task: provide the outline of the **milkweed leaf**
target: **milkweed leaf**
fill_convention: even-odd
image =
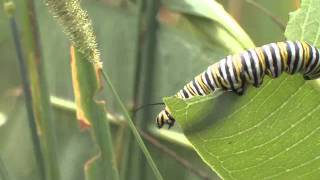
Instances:
[[[187,137],[203,160],[224,179],[310,179],[319,177],[319,169],[320,165],[319,156],[320,148],[317,144],[319,137],[320,122],[318,118],[320,114],[319,94],[317,88],[313,87],[313,82],[307,82],[299,75],[291,76],[284,74],[280,77],[272,80],[265,76],[263,87],[257,88],[249,87],[245,95],[240,97],[230,92],[226,92],[219,96],[196,97],[186,101],[173,97],[163,99],[172,112]],[[305,40],[318,46],[320,42],[318,39],[319,27],[318,19],[320,18],[319,8],[320,0],[304,0],[300,9],[290,15],[290,20],[286,30],[286,37],[291,40]]]

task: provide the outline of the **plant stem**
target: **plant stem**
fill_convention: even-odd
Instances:
[[[9,20],[10,22],[11,30],[15,46],[15,48],[19,65],[20,74],[22,81],[22,85],[25,98],[25,103],[27,112],[29,129],[30,129],[31,138],[33,143],[34,148],[34,152],[36,160],[37,167],[38,171],[39,169],[40,179],[46,180],[46,173],[44,163],[45,165],[43,154],[41,150],[41,146],[40,139],[37,133],[37,127],[35,117],[33,111],[33,101],[32,99],[30,83],[28,77],[29,72],[26,66],[25,60],[23,55],[21,43],[18,29],[14,16],[11,16]]]
[[[47,84],[47,80],[45,75],[45,71],[41,45],[39,27],[38,29],[37,15],[35,9],[34,0],[25,0],[22,5],[23,9],[22,14],[23,12],[22,20],[23,18],[23,31],[25,35],[23,39],[22,38],[24,52],[26,57],[26,61],[29,74],[28,74],[30,81],[31,94],[33,101],[33,109],[38,127],[38,131],[42,133],[39,135],[45,165],[46,177],[47,180],[60,180],[60,175],[57,154],[57,146],[55,130],[55,123],[52,112],[50,102],[50,97]]]
[[[163,180],[162,176],[159,171],[151,156],[144,143],[142,139],[139,134],[139,133],[134,124],[133,121],[130,116],[120,97],[114,87],[108,75],[102,70],[102,74],[104,79],[111,89],[111,90],[119,104],[128,122],[130,128],[133,134],[145,156],[151,168],[152,169],[157,180]]]

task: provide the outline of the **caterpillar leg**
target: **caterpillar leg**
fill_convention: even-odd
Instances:
[[[304,76],[302,77],[306,80],[310,80],[312,79],[308,76]]]
[[[169,129],[175,124],[175,120],[173,119],[169,119],[164,123],[168,124],[168,129]]]
[[[302,77],[306,80],[313,80],[318,78],[320,77],[316,76],[305,75]]]
[[[240,79],[237,85],[232,91],[238,95],[241,96],[245,93],[246,88],[246,84],[244,83],[246,79],[244,72],[241,72],[240,75]]]
[[[245,88],[243,87],[241,88],[240,88],[233,90],[233,92],[240,96],[242,96],[244,94],[245,90]]]
[[[241,86],[233,90],[232,91],[238,95],[241,96],[245,93],[246,89],[247,88],[245,84],[242,84]]]

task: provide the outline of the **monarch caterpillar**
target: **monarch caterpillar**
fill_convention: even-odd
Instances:
[[[302,73],[305,80],[315,79],[320,77],[320,68],[319,49],[303,41],[288,41],[284,42],[280,42],[267,44],[262,46],[246,50],[238,54],[230,55],[211,65],[207,69],[207,70],[198,75],[181,89],[175,96],[182,99],[188,99],[197,96],[202,96],[207,95],[219,89],[227,91],[232,91],[239,95],[243,95],[247,84],[251,84],[255,87],[259,87],[263,82],[263,78],[265,74],[273,78],[280,76],[282,72],[286,72],[289,74]],[[168,124],[169,128],[174,125],[175,120],[166,106],[156,118],[157,127],[162,128],[164,124]]]

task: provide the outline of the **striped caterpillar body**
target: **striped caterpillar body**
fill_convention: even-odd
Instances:
[[[243,94],[247,84],[251,84],[255,87],[259,87],[263,81],[264,75],[267,75],[273,78],[280,76],[282,72],[286,72],[289,74],[302,73],[305,80],[315,79],[320,77],[320,69],[319,50],[315,47],[303,41],[288,41],[284,42],[272,43],[263,46],[250,49],[234,55],[230,55],[211,65],[206,70],[194,78],[194,80],[185,85],[176,95],[178,98],[187,99],[197,96],[202,96],[207,95],[219,89],[227,91],[232,91],[239,95]],[[162,128],[164,124],[168,124],[169,128],[174,125],[175,120],[166,106],[156,118],[157,127]]]

